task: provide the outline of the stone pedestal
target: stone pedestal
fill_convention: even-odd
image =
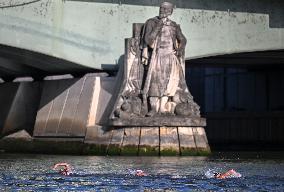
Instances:
[[[156,156],[159,155],[160,143],[160,139],[159,133],[160,135],[159,127],[144,127],[140,128],[140,136],[139,151],[139,155],[145,156],[152,155]]]
[[[206,119],[198,117],[165,116],[157,116],[155,117],[134,117],[127,119],[117,118],[119,119],[112,119],[109,123],[114,129],[112,130],[116,137],[109,143],[112,143],[110,148],[115,148],[115,152],[108,151],[108,155],[149,155],[173,156],[178,155],[186,156],[189,155],[205,155],[210,153],[210,148],[207,139],[204,127],[206,126]],[[120,149],[116,148],[120,147]],[[116,152],[120,151],[120,153]]]
[[[102,144],[106,147],[103,153],[101,150],[89,150],[85,152],[88,154],[98,154],[111,155],[128,155],[151,156],[175,156],[180,155],[184,156],[193,155],[206,155],[210,154],[210,148],[207,140],[205,131],[203,127],[166,127],[123,127],[114,129],[106,133],[109,135],[102,140],[100,140],[100,136],[93,136],[92,142],[84,141],[89,145],[89,149],[95,149],[95,146],[98,146]]]
[[[162,47],[153,47],[146,45],[145,37],[142,30],[146,30],[144,24],[135,23],[133,26],[133,37],[125,40],[125,51],[124,64],[120,69],[119,73],[121,78],[119,82],[122,82],[119,92],[113,96],[116,100],[107,123],[113,134],[107,151],[107,155],[198,155],[210,153],[210,148],[208,144],[204,128],[206,125],[206,119],[201,118],[198,104],[194,102],[193,97],[190,93],[185,82],[184,71],[184,56],[167,54],[175,59],[170,61],[161,59],[164,69],[155,68],[159,65],[158,59],[160,54],[156,54],[156,51],[163,50],[167,53]],[[168,82],[161,80],[167,77]],[[166,86],[172,89],[163,90]],[[169,68],[173,69],[176,66],[175,70],[170,71]],[[141,44],[144,45],[142,50]]]
[[[191,126],[197,127],[201,126],[202,127],[206,126],[206,120],[203,118],[197,117],[177,116],[168,115],[164,116],[146,117],[131,117],[126,119],[122,118],[119,118],[110,120],[109,125],[119,127],[128,127],[133,126],[138,127],[136,126],[145,127],[153,127],[158,126],[160,127],[165,126],[169,127],[174,126],[183,127],[181,126],[193,127]]]

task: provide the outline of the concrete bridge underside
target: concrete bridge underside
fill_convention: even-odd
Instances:
[[[49,76],[70,74],[74,77],[80,77],[87,73],[92,73],[96,72],[99,73],[106,72],[112,75],[115,70],[100,70],[85,66],[62,59],[31,51],[8,46],[0,45],[0,82],[9,82],[22,77],[27,78],[25,77],[32,78],[36,81],[40,81]],[[221,67],[219,66],[228,67],[245,67],[245,63],[251,65],[284,65],[284,50],[274,50],[272,51],[263,51],[239,53],[220,55],[186,60],[186,64],[189,67]]]
[[[29,0],[17,1],[5,0],[0,2],[0,76],[6,79],[27,75],[42,77],[47,74],[76,73],[92,72],[92,69],[103,70],[117,70],[117,65],[122,62],[124,51],[124,39],[131,36],[132,23],[143,23],[149,18],[157,15],[160,0],[153,1],[99,0]],[[224,0],[218,1],[204,0],[200,1],[172,0],[176,7],[172,19],[179,23],[188,41],[186,49],[186,56],[187,60],[212,56],[236,53],[259,51],[284,50],[284,2],[280,0],[254,0],[250,1],[234,0],[228,2]]]
[[[43,54],[36,52],[18,48],[4,45],[0,45],[0,77],[3,81],[8,82],[13,80],[18,77],[29,77],[34,78],[32,79],[36,81],[43,80],[47,76],[55,75],[70,74],[74,77],[82,76],[87,73],[94,72],[99,72],[99,70],[81,65],[62,59]]]

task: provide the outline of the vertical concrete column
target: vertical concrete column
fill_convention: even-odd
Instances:
[[[178,127],[178,131],[179,137],[180,147],[181,155],[190,155],[195,154],[196,150],[196,145],[193,133],[193,128],[191,127]]]
[[[210,152],[210,146],[209,148],[207,137],[205,131],[203,127],[193,127],[193,132],[195,140],[196,146],[196,148],[200,153],[205,152],[205,153]]]
[[[123,143],[124,133],[124,128],[119,129],[113,130],[113,132],[110,144],[108,147],[107,152],[108,155],[120,155],[122,143]]]
[[[36,116],[36,114],[39,103],[41,92],[41,84],[38,82],[24,82],[16,83],[10,82],[12,83],[4,83],[0,84],[0,104],[1,108],[0,113],[0,123],[1,135],[5,135],[13,133],[24,129],[30,134],[32,134]]]
[[[177,131],[177,127],[160,127],[160,155],[179,155],[180,151],[179,150],[179,143]]]
[[[139,149],[139,155],[144,156],[148,156],[146,155],[152,156],[150,155],[157,156],[159,155],[159,147],[160,143],[159,138],[159,127],[142,127],[141,130],[140,140]]]
[[[138,150],[140,135],[140,127],[133,127],[131,128],[129,127],[125,128],[124,137],[121,151],[121,155],[138,155]]]
[[[95,77],[95,82],[93,86],[93,92],[91,100],[89,112],[88,116],[87,127],[84,143],[86,144],[84,149],[84,153],[89,154],[106,155],[107,151],[107,148],[110,143],[110,140],[112,135],[112,131],[105,131],[105,127],[97,125],[97,120],[98,108],[100,104],[100,100],[99,99],[102,88],[101,87],[101,77]]]
[[[95,109],[96,105],[96,102],[93,97],[97,97],[94,93],[95,86],[97,78],[96,79],[96,74],[88,74],[81,78],[59,80],[55,80],[45,81],[43,85],[43,90],[39,108],[38,111],[34,131],[34,137],[67,137],[84,138],[86,133],[87,127],[89,125],[94,124],[94,116],[89,112],[97,114]]]

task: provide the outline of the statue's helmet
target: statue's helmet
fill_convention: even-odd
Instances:
[[[174,6],[172,3],[168,2],[163,2],[162,4],[161,2],[160,9],[160,18],[166,17],[172,14]]]
[[[172,3],[168,2],[163,2],[162,4],[161,2],[160,8],[163,7],[163,8],[172,9],[173,11],[174,5]]]

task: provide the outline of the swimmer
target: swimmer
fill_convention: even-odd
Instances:
[[[224,173],[215,172],[214,174],[214,178],[221,179],[223,179],[235,177],[241,177],[241,174],[237,172],[233,169],[230,170]]]
[[[58,163],[53,166],[53,170],[55,170],[59,167],[62,167],[59,169],[59,173],[63,175],[68,176],[71,174],[72,174],[71,166],[67,163]]]
[[[147,175],[144,171],[140,170],[136,170],[135,175],[138,176],[147,176]]]
[[[147,176],[147,174],[142,170],[134,170],[128,169],[128,170],[131,175],[140,176]]]

